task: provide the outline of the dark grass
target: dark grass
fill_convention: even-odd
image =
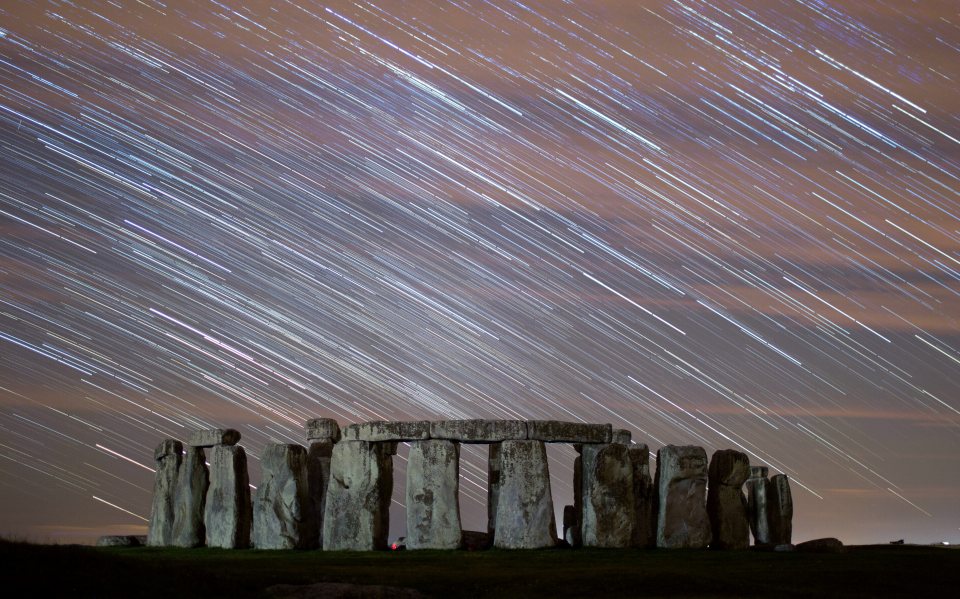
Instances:
[[[369,553],[234,551],[203,549],[113,548],[45,545],[0,541],[0,589],[20,591],[36,597],[266,597],[265,588],[277,584],[307,584],[317,582],[342,582],[414,588],[432,597],[667,597],[954,597],[960,587],[960,550],[906,546],[853,547],[843,554],[686,551],[570,550],[457,552],[419,551]]]

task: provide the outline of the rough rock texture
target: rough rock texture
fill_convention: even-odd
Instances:
[[[299,444],[270,443],[266,446],[261,456],[262,476],[254,505],[252,545],[258,549],[298,549],[305,548],[314,540],[309,537],[310,511],[312,507],[308,495],[307,450]]]
[[[634,525],[632,535],[632,546],[640,548],[651,548],[656,546],[656,503],[654,482],[650,474],[649,457],[649,450],[646,444],[631,445],[628,450],[633,472],[634,514]]]
[[[750,473],[749,458],[745,453],[730,449],[716,451],[712,456],[709,467],[707,509],[710,520],[713,540],[710,548],[721,549],[747,549],[750,544],[750,532],[747,514],[747,503],[742,488]]]
[[[627,548],[631,546],[634,523],[634,503],[633,470],[628,448],[621,443],[584,445],[582,452],[582,499],[581,530],[583,547]]]
[[[322,535],[324,515],[328,485],[330,477],[330,468],[334,442],[330,440],[324,440],[311,443],[308,453],[307,460],[308,499],[310,511],[307,526],[307,548],[323,547]]]
[[[824,553],[841,553],[845,551],[845,547],[841,541],[835,538],[823,538],[812,540],[797,544],[795,550],[801,552]]]
[[[545,445],[542,441],[510,440],[502,443],[500,454],[500,486],[494,538],[494,546],[498,548],[513,549],[553,547],[556,542],[556,530]]]
[[[407,527],[406,544],[408,549],[457,549],[460,545],[462,532],[459,505],[459,444],[448,440],[424,440],[411,443],[406,472],[406,517]]]
[[[792,539],[792,528],[793,508],[792,497],[787,474],[778,474],[770,478],[768,502],[770,525],[770,542],[776,545],[785,544],[790,544]]]
[[[540,440],[546,442],[581,443],[610,443],[612,439],[612,424],[592,424],[547,420],[532,420],[527,422],[527,438],[531,440]]]
[[[430,439],[430,423],[426,421],[372,421],[358,424],[351,424],[342,429],[343,440],[376,442],[381,441],[408,441]]]
[[[324,582],[304,585],[280,584],[271,586],[266,589],[266,596],[275,599],[428,599],[426,595],[415,589],[409,588],[378,585],[363,585],[347,583],[329,582]]]
[[[632,435],[631,431],[624,429],[613,429],[612,434],[612,443],[617,443],[626,445],[630,445],[632,441]]]
[[[182,442],[171,439],[166,439],[159,444],[155,451],[156,471],[148,533],[148,545],[155,546],[168,546],[172,544],[173,538],[173,528],[175,515],[174,506],[175,492],[182,459]]]
[[[454,440],[466,443],[489,443],[507,440],[526,440],[527,432],[526,422],[517,420],[495,420],[475,419],[473,420],[456,420],[438,421],[430,423],[430,438]]]
[[[388,454],[381,443],[345,440],[338,443],[333,448],[330,474],[323,520],[323,550],[344,550],[367,551],[386,548],[389,529],[389,507],[391,499],[393,482],[393,466],[392,455]]]
[[[575,546],[573,529],[577,524],[577,519],[576,510],[574,505],[565,505],[563,512],[563,538],[566,543],[572,547]]]
[[[770,517],[769,498],[772,494],[770,481],[767,477],[768,468],[764,466],[750,466],[750,476],[745,483],[748,519],[753,536],[755,545],[764,545],[771,543]]]
[[[194,431],[190,436],[188,442],[188,446],[199,447],[212,447],[218,445],[235,445],[239,442],[241,435],[236,429],[209,429]]]
[[[574,446],[578,454],[574,461],[573,472],[574,514],[574,519],[570,531],[570,538],[567,542],[573,547],[582,547],[582,538],[583,486],[583,472],[582,445],[578,444]]]
[[[488,471],[487,502],[488,520],[487,533],[491,539],[495,536],[497,503],[498,503],[500,484],[500,459],[501,443],[493,443],[489,445],[488,462]]]
[[[329,418],[315,418],[307,421],[305,425],[306,438],[310,441],[323,441],[327,440],[335,443],[341,439],[341,431],[338,423],[335,419]]]
[[[98,538],[96,542],[96,547],[138,547],[142,545],[139,536],[133,535],[106,535]]]
[[[179,547],[199,547],[204,545],[205,539],[204,517],[206,496],[209,485],[209,471],[206,465],[206,457],[203,447],[187,447],[179,472],[174,507],[175,514],[172,544]]]
[[[668,445],[657,452],[657,469],[655,482],[658,501],[657,546],[664,548],[705,548],[711,541],[710,523],[706,510],[705,500],[707,477],[707,458],[703,448],[694,446],[678,446]]]
[[[246,455],[243,447],[234,445],[218,445],[213,448],[210,460],[210,482],[205,503],[204,522],[207,547],[232,548],[244,548],[249,547],[252,512]]]

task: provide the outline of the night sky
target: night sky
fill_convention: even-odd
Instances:
[[[756,463],[790,475],[795,505],[794,540],[836,535],[847,543],[960,541],[960,10],[954,1],[614,1],[155,2],[4,2],[0,17],[0,534],[85,543],[102,534],[145,534],[153,481],[153,447],[164,437],[184,439],[195,427],[228,426],[241,430],[256,486],[259,453],[266,441],[301,442],[308,417],[334,417],[343,424],[378,419],[515,418],[609,422],[655,449],[669,443],[741,449]],[[465,529],[485,528],[485,449],[465,445],[460,469]],[[556,509],[572,501],[572,447],[549,450]],[[403,446],[397,461],[392,537],[403,534]]]

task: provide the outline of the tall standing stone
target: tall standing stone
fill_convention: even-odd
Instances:
[[[678,446],[668,445],[658,451],[656,479],[658,501],[657,546],[664,548],[705,548],[711,541],[710,524],[706,509],[707,458],[703,448],[694,446]]]
[[[574,492],[573,519],[569,532],[570,538],[568,541],[572,547],[581,547],[583,543],[582,530],[583,496],[583,468],[582,445],[576,443],[574,446],[578,454],[574,461],[573,472],[573,494]]]
[[[772,494],[768,497],[769,503],[770,525],[771,537],[770,542],[775,545],[790,544],[792,540],[792,529],[793,507],[792,496],[787,475],[782,473],[771,477],[769,488]]]
[[[743,452],[728,449],[716,451],[711,458],[709,469],[707,508],[711,523],[712,537],[711,548],[720,549],[745,549],[749,547],[750,534],[747,513],[747,503],[742,488],[750,473],[749,457]]]
[[[448,440],[422,440],[411,443],[407,466],[406,499],[406,513],[407,527],[406,544],[408,549],[455,549],[460,546],[462,533],[459,505],[459,444]]]
[[[556,530],[545,445],[542,441],[522,440],[502,441],[500,453],[500,485],[495,526],[494,546],[498,548],[513,549],[553,547],[556,542]]]
[[[490,540],[495,537],[497,505],[499,497],[500,483],[500,461],[501,443],[490,443],[488,453],[488,472],[487,503],[488,519],[487,532]]]
[[[307,454],[307,468],[308,502],[310,511],[307,532],[308,541],[305,548],[314,548],[323,546],[322,532],[327,492],[330,476],[331,459],[334,445],[334,441],[329,438],[311,443]]]
[[[632,536],[632,546],[640,548],[651,548],[656,546],[656,503],[654,482],[650,474],[649,455],[649,450],[646,444],[639,444],[628,447],[629,455],[633,471],[634,517],[634,526]]]
[[[626,548],[631,546],[635,515],[634,508],[633,466],[626,445],[618,443],[608,444],[585,444],[582,449],[582,526],[582,545],[589,547]]]
[[[197,446],[189,446],[186,450],[180,469],[175,497],[175,514],[173,534],[173,545],[188,548],[204,546],[205,541],[204,517],[206,496],[209,485],[209,475],[204,448]]]
[[[212,547],[240,549],[249,547],[252,513],[246,455],[243,447],[236,445],[215,445],[212,450],[210,472],[210,481],[205,504],[204,522],[207,546]]]
[[[764,466],[751,466],[750,471],[750,476],[745,483],[747,502],[747,511],[750,528],[754,538],[754,544],[759,545],[769,544],[771,540],[771,532],[769,499],[772,494],[770,481],[768,477],[768,468]]]
[[[323,550],[343,550],[368,551],[386,548],[389,529],[389,509],[392,493],[393,462],[391,452],[393,444],[362,441],[341,441],[335,445],[332,452],[330,477],[323,520]]]
[[[156,471],[147,542],[151,546],[168,546],[173,544],[173,532],[175,516],[174,504],[177,481],[182,460],[183,446],[181,442],[173,439],[166,439],[159,444],[155,450]]]
[[[307,451],[302,445],[273,443],[266,446],[261,456],[262,476],[254,505],[253,534],[253,546],[258,549],[305,549],[312,539],[308,538],[311,505],[308,497],[307,464]]]

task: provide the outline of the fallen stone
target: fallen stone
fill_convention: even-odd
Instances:
[[[276,599],[427,599],[427,595],[423,594],[415,589],[409,588],[378,585],[363,585],[346,583],[325,582],[303,585],[282,584],[270,586],[266,590],[267,596]]]
[[[411,442],[406,473],[406,519],[407,529],[406,544],[408,549],[455,549],[460,546],[462,533],[459,505],[459,444],[446,440],[433,439]]]
[[[262,478],[257,490],[254,506],[252,543],[255,548],[283,550],[306,548],[312,540],[308,537],[311,505],[308,497],[307,450],[299,444],[270,443],[266,445],[261,456]]]
[[[701,447],[668,445],[658,451],[655,482],[658,500],[657,546],[664,548],[705,548],[711,541],[711,531],[705,503],[707,476],[707,462],[705,450]]]
[[[786,544],[781,544],[774,546],[773,551],[778,552],[792,552],[796,550],[793,544],[788,543]]]
[[[334,443],[338,442],[341,437],[341,431],[338,423],[335,419],[329,418],[315,418],[307,421],[305,424],[306,437],[308,441],[321,441],[328,440]]]
[[[212,447],[218,445],[226,445],[230,446],[235,445],[239,442],[241,435],[236,429],[209,429],[194,431],[190,436],[188,442],[188,446],[201,447]]]
[[[231,549],[248,548],[250,541],[252,511],[246,455],[243,447],[235,445],[217,445],[213,447],[210,462],[210,481],[205,502],[204,523],[207,546]]]
[[[142,546],[139,536],[133,535],[105,535],[99,537],[96,542],[96,547],[137,547]]]
[[[426,421],[373,421],[357,424],[351,424],[342,429],[343,440],[376,442],[387,441],[409,441],[430,439],[430,423]]]
[[[656,498],[654,482],[650,474],[649,457],[649,450],[646,444],[638,444],[629,446],[629,455],[633,471],[634,515],[634,525],[632,535],[632,546],[640,548],[651,548],[656,546],[657,513],[656,508]]]
[[[547,420],[532,420],[527,422],[527,438],[531,440],[540,440],[545,442],[580,443],[610,443],[612,439],[612,424],[592,424]]]
[[[177,482],[182,459],[182,442],[171,439],[166,439],[159,444],[155,450],[156,467],[154,487],[148,532],[148,546],[170,546],[173,541],[173,529],[175,516],[174,503]]]
[[[627,447],[622,443],[584,445],[582,455],[582,505],[581,524],[582,544],[587,547],[626,548],[631,546],[635,515],[633,477],[633,468]]]
[[[526,422],[517,420],[496,420],[474,419],[472,420],[456,420],[438,421],[430,423],[430,438],[452,440],[467,443],[490,443],[508,440],[526,440],[527,432]]]
[[[555,535],[556,531],[546,451],[543,441],[525,440],[503,440],[500,452],[500,486],[494,538],[494,547],[508,549],[529,549],[551,547],[556,543]]]
[[[308,497],[310,509],[310,519],[307,525],[307,548],[315,548],[323,546],[322,538],[323,522],[330,472],[331,457],[334,445],[333,440],[324,440],[311,443],[307,458],[307,469]]]
[[[389,523],[389,507],[392,494],[393,460],[380,443],[344,440],[335,445],[332,452],[330,476],[323,520],[323,549],[363,551],[386,549],[388,543]]]
[[[772,494],[770,482],[768,478],[768,468],[764,466],[750,466],[750,476],[744,484],[746,493],[748,519],[755,545],[768,545],[771,541],[770,508],[768,499]]]
[[[500,459],[501,443],[493,443],[489,445],[488,460],[488,470],[487,501],[488,521],[487,532],[491,540],[495,536],[497,503],[498,503],[500,484]]]
[[[792,497],[788,478],[786,474],[777,474],[770,479],[768,500],[770,524],[770,542],[774,544],[790,544],[792,539],[792,528],[793,508]]]
[[[632,435],[631,431],[624,429],[612,429],[612,443],[616,443],[620,444],[629,445],[632,443]]]
[[[743,485],[750,473],[749,458],[745,453],[734,450],[717,450],[712,456],[709,467],[707,506],[712,532],[711,549],[747,549],[750,544],[750,531],[747,513],[747,502],[742,490]]]
[[[844,544],[839,540],[835,538],[822,538],[808,541],[795,545],[795,550],[799,552],[822,553],[841,553],[846,551]]]
[[[179,472],[174,508],[175,512],[172,545],[189,548],[203,546],[205,542],[204,516],[206,496],[209,485],[209,473],[206,463],[204,448],[189,446],[186,450]]]

